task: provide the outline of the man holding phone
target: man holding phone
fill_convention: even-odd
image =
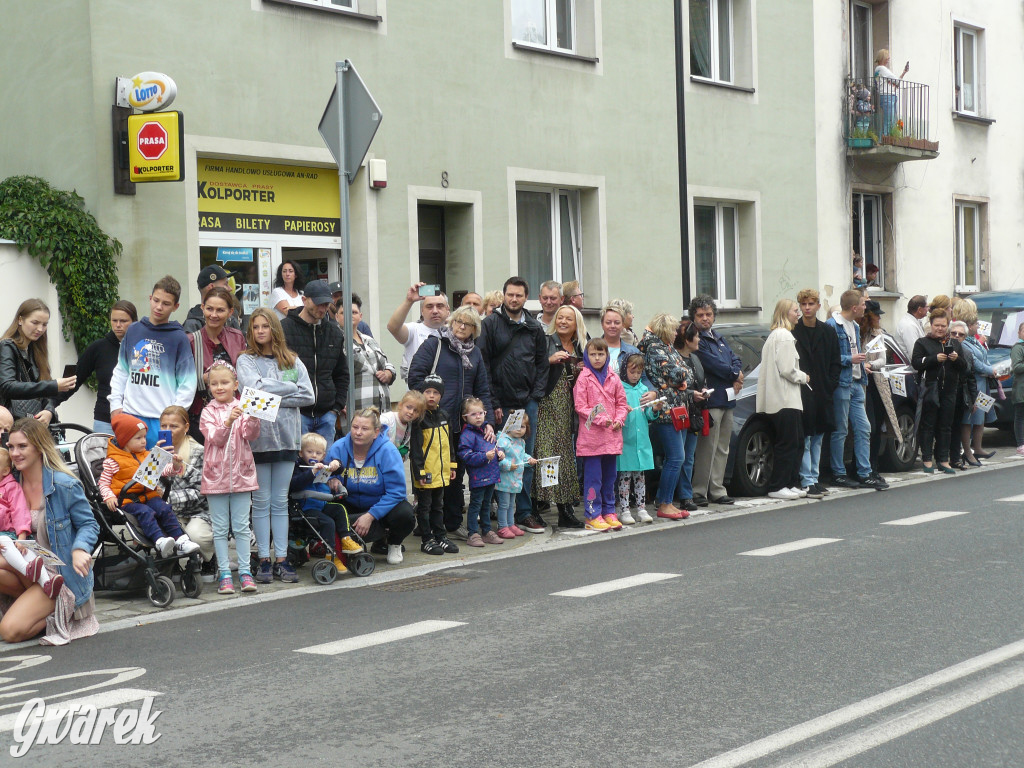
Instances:
[[[404,300],[396,309],[387,323],[387,329],[396,340],[405,347],[400,370],[402,379],[407,381],[409,366],[415,353],[426,338],[438,335],[438,329],[447,321],[450,311],[447,298],[438,285],[429,285],[420,281],[410,286]],[[405,322],[409,311],[417,302],[423,302],[420,322],[412,323]]]

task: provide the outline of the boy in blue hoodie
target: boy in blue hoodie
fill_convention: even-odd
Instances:
[[[178,309],[181,290],[179,282],[169,275],[156,282],[150,297],[150,316],[130,325],[121,343],[117,363],[112,374],[109,400],[112,417],[123,412],[138,418],[148,426],[146,449],[151,449],[157,442],[161,414],[167,406],[176,405],[189,409],[194,399],[197,386],[195,362],[188,338],[178,322],[169,320],[172,313]]]

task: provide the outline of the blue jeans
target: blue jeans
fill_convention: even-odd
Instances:
[[[490,508],[494,490],[494,484],[471,489],[467,518],[467,529],[470,534],[480,532],[486,533],[491,530],[490,517]]]
[[[94,420],[93,425],[93,432],[98,433],[113,434],[113,431],[111,423]]]
[[[806,488],[817,483],[819,478],[820,455],[824,434],[818,434],[805,437],[804,444],[804,452],[801,462],[800,471],[801,487]]]
[[[252,495],[247,491],[226,494],[213,494],[207,495],[211,516],[215,549],[220,577],[230,575],[228,544],[227,540],[229,532],[234,534],[236,555],[239,575],[247,574],[251,575],[250,558],[250,536],[249,515]]]
[[[516,502],[516,520],[521,521],[526,517],[533,514],[533,507],[531,499],[531,494],[533,486],[533,481],[534,468],[528,464],[524,467],[523,478],[523,489],[518,495]],[[538,409],[538,402],[531,399],[524,407],[529,420],[530,427],[527,434],[524,438],[526,453],[532,457],[534,451],[536,435],[536,425]]]
[[[252,517],[259,558],[264,559],[270,558],[270,543],[272,534],[275,554],[279,560],[287,555],[288,533],[288,492],[294,466],[294,462],[286,461],[266,463],[256,463],[256,471],[259,488],[252,493]]]
[[[506,528],[512,525],[514,521],[514,506],[516,494],[509,492],[496,490],[495,493],[498,502],[497,511],[497,515],[498,519],[497,524],[499,529]]]
[[[324,437],[328,444],[328,447],[332,446],[335,441],[336,423],[336,417],[333,412],[329,411],[319,416],[313,417],[305,415],[301,415],[302,427],[303,434],[311,432],[317,433]]]
[[[685,458],[683,438],[671,423],[656,423],[652,426],[658,433],[665,455],[658,490],[656,496],[656,504],[672,504]]]
[[[692,474],[694,463],[698,436],[688,430],[679,433],[683,438],[684,459],[680,471],[676,491],[676,499],[691,500],[693,495],[692,484]]]
[[[865,478],[871,475],[870,454],[870,427],[865,408],[865,387],[855,380],[851,385],[838,387],[833,394],[833,401],[835,420],[835,428],[831,435],[830,447],[831,451],[831,467],[834,478],[847,475],[844,461],[844,449],[848,429],[852,426],[854,438],[854,452],[858,477]]]

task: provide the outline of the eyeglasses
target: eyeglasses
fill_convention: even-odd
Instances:
[[[470,324],[460,319],[457,319],[452,322],[453,327],[459,326],[464,327],[470,327]]]
[[[962,332],[950,332],[949,335],[954,338],[963,338],[967,335],[966,334]]]
[[[575,298],[580,297],[578,298],[582,298],[586,295],[582,292],[581,293],[575,294],[569,298]]]

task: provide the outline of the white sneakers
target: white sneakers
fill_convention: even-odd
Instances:
[[[633,517],[629,509],[624,509],[621,514],[618,515],[618,519],[622,524],[627,525],[633,525],[637,522]]]
[[[184,534],[176,540],[170,537],[162,537],[157,540],[154,545],[161,557],[167,558],[173,555],[180,556],[188,556],[200,549],[199,545],[191,540],[187,535]]]
[[[645,508],[641,507],[638,511],[638,519],[640,523],[653,523],[654,519]]]
[[[799,492],[789,488],[783,488],[777,491],[768,492],[768,497],[771,498],[781,500],[795,500],[801,497]]]
[[[386,560],[388,564],[393,565],[401,564],[404,558],[401,544],[389,544],[387,552]]]
[[[788,489],[797,494],[800,498],[804,498],[808,496],[808,491],[802,488],[798,487],[792,487]]]
[[[160,537],[154,544],[161,557],[166,558],[171,556],[175,548],[175,540],[170,537]]]

